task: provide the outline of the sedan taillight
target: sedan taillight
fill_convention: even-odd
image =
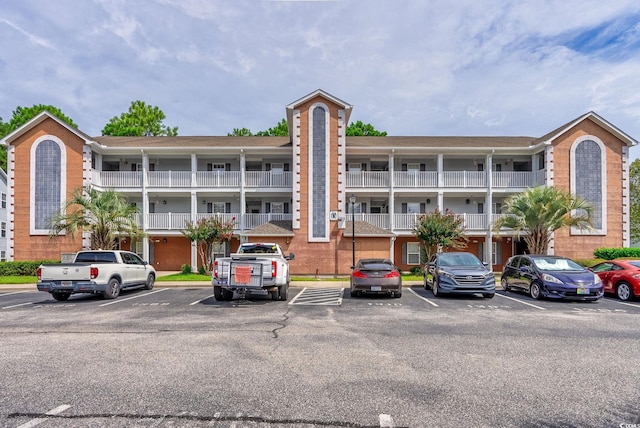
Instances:
[[[398,271],[392,271],[384,275],[385,278],[390,278],[399,277],[400,275]]]
[[[368,278],[368,276],[364,273],[360,271],[354,271],[352,275],[353,277],[360,278]]]

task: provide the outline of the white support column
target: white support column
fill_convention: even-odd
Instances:
[[[438,187],[443,189],[444,185],[444,177],[443,173],[444,169],[444,154],[440,153],[437,158],[437,163],[438,183]],[[440,210],[440,206],[439,204],[439,208]]]
[[[148,155],[141,149],[142,159],[142,229],[145,233],[148,229],[149,200],[147,189],[148,181],[147,172],[149,168],[149,160]],[[150,260],[150,252],[149,237],[145,236],[143,240],[143,253],[142,258],[145,260]]]
[[[198,170],[197,163],[197,155],[195,154],[191,154],[191,187],[197,187],[197,168]]]
[[[395,193],[394,186],[395,156],[393,148],[389,156],[389,165],[388,169],[389,173],[389,197],[388,210],[390,230],[392,233],[395,229]],[[392,250],[391,255],[392,257],[395,237],[392,241],[391,250]]]
[[[243,149],[241,149],[240,154],[240,175],[241,179],[240,184],[240,196],[239,194],[240,212],[239,227],[241,231],[245,230],[246,204],[246,196],[245,192],[246,178],[246,156]]]
[[[197,194],[195,190],[191,190],[190,209],[190,214],[191,222],[194,223],[197,221]],[[197,241],[191,241],[191,264],[192,272],[198,272],[198,266]]]
[[[493,233],[492,229],[493,207],[493,171],[492,154],[488,154],[486,157],[486,165],[487,183],[485,199],[485,217],[487,226],[484,249],[484,254],[485,260],[492,264],[492,239]]]

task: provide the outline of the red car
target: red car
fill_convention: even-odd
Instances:
[[[624,301],[631,300],[640,296],[640,260],[613,260],[600,263],[594,266],[590,269],[600,277],[603,283],[605,293],[609,293],[616,294],[618,298]]]

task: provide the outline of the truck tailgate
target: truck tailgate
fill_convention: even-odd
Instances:
[[[59,265],[41,266],[41,281],[66,281],[91,280],[90,265],[86,264],[72,264],[66,265],[63,264]]]

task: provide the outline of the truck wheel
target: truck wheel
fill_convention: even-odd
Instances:
[[[68,300],[71,294],[72,293],[60,292],[55,292],[53,293],[52,294],[53,298],[58,301],[64,301]]]
[[[109,299],[114,299],[118,297],[120,293],[120,283],[118,279],[114,278],[113,278],[108,281],[107,287],[103,294],[104,298]]]
[[[155,281],[155,276],[152,274],[150,274],[147,279],[144,289],[149,290],[153,289]]]
[[[228,301],[232,300],[233,296],[233,292],[222,288],[221,286],[214,286],[214,298],[218,301]]]
[[[289,284],[278,287],[278,294],[277,296],[279,301],[287,301],[288,297],[288,285]]]

